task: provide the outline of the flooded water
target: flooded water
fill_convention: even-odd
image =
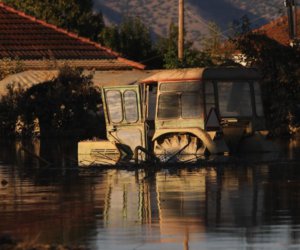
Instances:
[[[276,160],[268,163],[258,163],[258,161],[212,166],[204,166],[156,171],[148,170],[129,171],[121,170],[79,169],[75,166],[76,152],[73,142],[41,145],[37,142],[34,147],[26,144],[27,152],[21,149],[21,143],[1,143],[0,152],[0,234],[6,234],[34,243],[52,243],[71,245],[84,245],[91,249],[117,250],[122,249],[150,250],[165,249],[201,250],[212,249],[300,249],[300,160],[299,156],[300,150],[298,141],[290,141]],[[40,155],[41,159],[37,159],[28,152]]]

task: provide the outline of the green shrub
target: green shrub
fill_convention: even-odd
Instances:
[[[93,86],[92,75],[85,75],[81,69],[64,66],[60,71],[57,79],[33,86],[24,94],[22,101],[22,111],[27,122],[33,121],[34,118],[38,118],[40,127],[41,136],[56,136],[69,135],[73,137],[83,136],[90,137],[100,135],[104,128],[101,123],[102,118],[101,113],[101,96],[100,89]]]

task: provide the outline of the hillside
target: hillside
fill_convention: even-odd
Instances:
[[[228,29],[229,25],[232,21],[240,18],[244,15],[248,16],[252,22],[253,26],[257,27],[270,21],[282,14],[284,9],[282,0],[211,0],[207,1],[201,0],[185,0],[185,18],[187,34],[189,38],[193,40],[196,46],[199,45],[200,35],[208,32],[207,22],[216,22],[223,32],[225,36],[228,35]],[[170,22],[177,22],[177,11],[178,0],[104,0],[94,0],[96,8],[102,11],[107,23],[119,23],[124,15],[135,15],[141,17],[145,24],[149,25],[153,33],[157,35],[163,35],[167,34]]]

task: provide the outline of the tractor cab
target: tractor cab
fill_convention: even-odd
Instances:
[[[153,73],[153,75],[133,85],[106,87],[102,88],[102,95],[107,134],[107,141],[87,141],[79,142],[78,149],[78,155],[79,165],[97,165],[116,164],[135,160],[135,162],[154,160],[162,162],[194,162],[211,154],[227,154],[234,150],[243,137],[251,135],[256,131],[264,129],[263,110],[258,82],[259,76],[255,69],[235,68],[223,68],[207,69],[199,68],[197,69],[187,69],[165,70]]]

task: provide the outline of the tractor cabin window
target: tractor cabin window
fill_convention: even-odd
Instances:
[[[165,119],[178,118],[180,115],[180,102],[178,94],[174,93],[169,93],[165,94],[161,94],[159,98],[158,115],[159,118],[167,118]]]
[[[254,82],[254,86],[255,100],[256,114],[259,118],[260,117],[264,116],[263,106],[262,101],[261,90],[258,82]]]
[[[250,86],[248,82],[218,82],[217,84],[218,88],[219,104],[220,115],[223,117],[248,117],[252,116],[252,108],[251,95]]]
[[[170,82],[171,83],[162,83],[160,87],[160,94],[158,102],[158,113],[157,115],[159,119],[170,119],[181,118],[185,119],[194,118],[199,118],[203,113],[203,101],[200,94],[201,86],[200,82],[178,82],[174,83]]]
[[[125,118],[128,123],[133,123],[137,122],[139,117],[138,114],[138,103],[137,96],[136,92],[131,90],[128,90],[123,93],[124,99],[125,117]]]
[[[211,109],[216,107],[215,102],[215,98],[214,83],[210,81],[209,81],[205,83],[205,100],[206,114],[208,114],[209,113]]]
[[[138,107],[138,99],[137,94],[135,91],[131,90],[127,90],[122,93],[121,91],[117,90],[110,90],[106,92],[106,98],[107,106],[109,117],[110,122],[115,123],[134,123],[138,122],[139,118]]]
[[[122,101],[121,92],[116,90],[110,90],[106,92],[106,100],[108,109],[109,117],[110,121],[113,123],[119,123],[123,120]]]

